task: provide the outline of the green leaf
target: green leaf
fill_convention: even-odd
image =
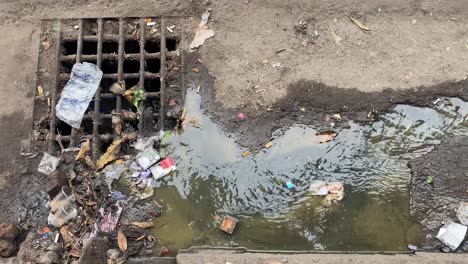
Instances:
[[[431,176],[427,176],[426,178],[426,182],[429,184],[433,184],[433,177]]]

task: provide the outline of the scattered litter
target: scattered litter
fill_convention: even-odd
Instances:
[[[171,33],[175,32],[174,31],[175,25],[170,25],[172,26],[167,26],[166,29]]]
[[[126,89],[125,88],[125,83],[123,82],[114,82],[109,89],[112,93],[120,95],[123,95]]]
[[[159,253],[159,257],[162,257],[168,255],[170,252],[168,248],[164,247],[162,247]]]
[[[242,153],[242,157],[246,157],[250,155],[252,153],[248,150]]]
[[[44,92],[43,87],[41,86],[37,86],[37,94],[38,96],[42,96]]]
[[[368,33],[369,30],[370,32],[370,29],[366,26],[363,24],[358,20],[352,17],[349,18],[355,23],[353,24],[355,24],[362,30],[364,31],[362,32]]]
[[[325,143],[331,141],[337,136],[337,132],[333,131],[325,131],[317,133],[315,138],[314,142],[321,143]]]
[[[77,217],[78,213],[76,208],[75,206],[71,204],[67,204],[67,205],[60,207],[55,214],[50,213],[48,219],[48,224],[52,225],[56,227],[60,227],[69,221]]]
[[[190,43],[189,48],[190,52],[192,52],[199,47],[204,44],[204,43],[207,39],[212,37],[214,36],[214,32],[213,30],[209,30],[207,26],[205,25],[209,22],[208,21],[210,15],[211,9],[209,9],[202,15],[202,19],[195,31],[195,35],[193,41]]]
[[[242,120],[243,119],[245,118],[245,115],[242,113],[238,113],[237,117]]]
[[[277,62],[279,63],[273,63],[272,65],[274,68],[279,67],[281,67],[281,63]]]
[[[220,227],[221,230],[229,234],[233,234],[234,228],[235,230],[236,225],[239,221],[239,220],[231,216],[227,215],[225,217],[224,215],[223,221]]]
[[[118,223],[121,214],[123,209],[123,207],[120,201],[119,201],[114,204],[106,208],[101,207],[99,211],[102,217],[102,218],[99,222],[95,222],[95,224],[93,230],[91,234],[91,237],[95,237],[97,236],[97,232],[101,232],[112,233],[115,229]]]
[[[105,176],[105,181],[107,185],[109,190],[112,190],[112,183],[119,180],[125,168],[125,166],[124,164],[120,164],[114,163],[112,164],[105,167],[107,168],[104,168],[103,172]]]
[[[90,139],[87,139],[81,146],[80,150],[77,155],[75,159],[76,161],[84,158],[86,154],[90,149]]]
[[[172,172],[176,170],[176,166],[174,164],[174,160],[173,162],[172,158],[165,158],[160,162],[154,166],[153,165],[150,169],[151,173],[152,174],[154,179],[157,180],[162,178]]]
[[[306,109],[303,107],[302,106],[299,110],[302,112],[305,112]]]
[[[328,194],[328,190],[327,185],[324,181],[313,181],[310,186],[309,190],[311,194],[311,195],[324,196]]]
[[[196,67],[194,69],[193,67],[193,72],[198,73],[201,71]]]
[[[468,202],[462,202],[459,207],[457,211],[457,216],[460,221],[463,225],[468,225]]]
[[[197,89],[197,93],[199,93],[201,88],[201,86],[198,86]]]
[[[336,120],[341,121],[342,119],[342,118],[340,114],[333,114],[333,118]]]
[[[161,139],[162,136],[164,136],[164,131],[160,131],[159,135],[154,136],[146,138],[139,138],[133,147],[137,150],[142,151],[148,150],[153,148],[155,142]]]
[[[337,45],[340,45],[340,43],[342,40],[342,38],[337,35],[334,31],[331,31],[332,37],[333,35],[334,40]]]
[[[286,187],[290,190],[296,188],[296,187],[292,182],[288,181],[286,183]]]
[[[436,237],[438,239],[452,250],[456,250],[463,241],[465,237],[467,231],[467,227],[463,225],[449,221],[449,222],[440,228],[438,233]]]
[[[136,162],[142,170],[146,170],[145,171],[158,161],[161,158],[158,152],[154,149],[150,149],[139,153],[136,157]]]
[[[71,205],[75,203],[76,199],[75,195],[72,192],[70,188],[66,187],[62,187],[60,191],[49,203],[50,210],[51,212],[55,212],[62,207],[71,204]]]
[[[147,22],[147,26],[152,27],[156,25],[156,22],[154,21],[150,21],[152,22]]]
[[[90,102],[94,96],[104,73],[94,64],[84,62],[74,64],[70,79],[61,93],[61,97],[56,106],[56,115],[58,118],[74,128],[79,128],[82,121],[83,115],[88,107]]]
[[[410,245],[412,244],[408,245],[408,249],[412,251],[417,251],[418,247],[414,245]]]
[[[54,171],[57,167],[58,164],[60,160],[57,158],[44,152],[43,158],[42,159],[38,167],[38,171],[44,174],[48,175]]]
[[[426,183],[429,184],[433,184],[433,177],[431,176],[427,176],[426,179]]]
[[[264,147],[268,149],[271,147],[272,147],[273,143],[271,141],[267,143],[266,143]]]
[[[44,41],[43,40],[41,44],[42,46],[44,51],[47,51],[50,47],[51,46],[50,42],[46,39]]]

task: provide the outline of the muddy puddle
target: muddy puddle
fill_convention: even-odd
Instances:
[[[468,134],[468,124],[465,120],[468,109],[468,104],[456,98],[439,100],[432,108],[420,108],[404,105],[397,105],[392,112],[381,116],[372,126],[349,123],[350,128],[338,130],[338,136],[331,142],[320,144],[314,142],[314,136],[317,131],[307,126],[297,125],[273,135],[273,146],[269,149],[264,149],[243,159],[242,154],[246,149],[240,148],[233,137],[225,133],[202,113],[200,96],[193,90],[189,90],[187,96],[187,118],[192,118],[197,125],[187,125],[183,134],[170,136],[168,146],[162,150],[162,156],[172,156],[177,165],[177,172],[171,177],[166,177],[155,190],[154,198],[163,206],[164,214],[157,220],[153,231],[159,245],[175,249],[185,248],[195,245],[222,246],[242,246],[251,249],[286,250],[406,250],[408,244],[418,245],[424,238],[422,229],[409,214],[409,190],[410,172],[407,161],[428,152],[445,137],[460,134]],[[345,198],[337,205],[326,207],[321,205],[322,198],[308,195],[309,183],[314,180],[339,181],[345,185]],[[218,228],[215,217],[229,214],[241,220],[233,235],[224,234]],[[293,182],[297,188],[289,191],[284,184],[287,180]]]

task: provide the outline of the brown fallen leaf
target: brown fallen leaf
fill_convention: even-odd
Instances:
[[[370,29],[359,21],[360,20],[355,19],[352,17],[349,18],[355,23],[353,24],[355,24],[362,30],[366,33],[369,31],[370,31]]]
[[[71,250],[70,254],[72,257],[79,258],[81,255],[81,250],[77,248],[75,248]]]
[[[120,151],[120,145],[124,140],[123,138],[121,139],[115,140],[107,149],[106,153],[103,154],[96,163],[96,165],[98,169],[102,169],[105,165],[111,162],[117,158],[116,156],[119,151]]]
[[[319,143],[323,143],[328,142],[334,139],[337,135],[337,133],[333,131],[322,131],[324,132],[317,133],[315,138],[314,141],[314,142]]]
[[[86,156],[86,154],[90,149],[90,139],[87,139],[85,143],[83,144],[82,145],[75,159],[76,161],[82,159]]]
[[[130,222],[130,225],[140,228],[146,229],[147,228],[153,227],[153,222]]]
[[[193,72],[198,73],[201,71],[199,69],[195,67],[194,69],[193,67]]]
[[[127,249],[127,241],[126,237],[123,232],[119,229],[118,232],[118,243],[119,249],[123,252],[125,252]]]
[[[78,237],[76,236],[69,230],[67,225],[60,227],[59,231],[65,243],[70,243],[68,244],[73,245],[78,241]]]

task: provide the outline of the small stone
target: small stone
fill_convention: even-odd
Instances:
[[[15,224],[5,224],[5,223],[0,225],[0,239],[11,240],[15,239],[17,236],[19,231],[18,230]]]
[[[15,252],[16,248],[15,243],[14,245],[12,241],[5,240],[1,239],[3,240],[0,240],[0,256],[3,257],[9,257]]]
[[[107,258],[110,259],[115,260],[119,257],[120,253],[120,251],[116,249],[109,249],[107,252]]]
[[[46,248],[46,251],[49,251],[60,252],[62,248],[61,244],[55,243],[51,244]]]
[[[59,254],[53,251],[46,251],[44,255],[44,252],[39,258],[38,263],[45,264],[49,264],[60,263],[60,259]]]

